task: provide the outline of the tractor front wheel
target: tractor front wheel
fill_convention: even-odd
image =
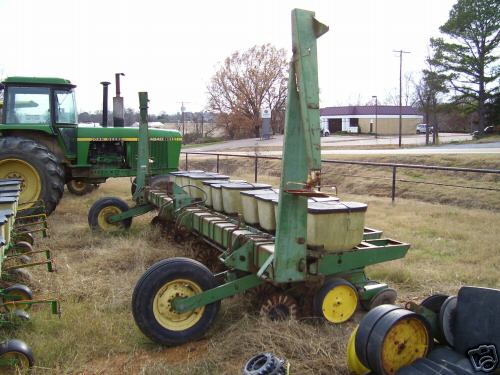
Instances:
[[[177,312],[172,305],[173,299],[190,297],[216,287],[217,281],[209,269],[197,261],[186,258],[169,258],[156,263],[144,273],[137,283],[132,296],[132,310],[135,321],[140,330],[153,341],[163,345],[177,345],[200,338],[213,323],[220,307],[220,300],[187,312]]]
[[[45,146],[30,139],[18,137],[5,137],[0,140],[0,178],[17,178],[22,179],[20,199],[19,200],[19,209],[27,209],[26,216],[36,212],[34,208],[30,210],[39,200],[43,200],[46,213],[49,214],[53,212],[62,197],[64,189],[64,172],[56,156]]]
[[[12,339],[1,343],[0,344],[0,366],[4,369],[12,369],[11,371],[7,371],[4,373],[26,374],[30,374],[30,369],[34,364],[34,359],[32,351],[25,342],[17,339]]]
[[[94,185],[83,181],[75,180],[70,180],[66,185],[69,192],[74,195],[81,196],[88,194],[94,190]]]
[[[119,198],[111,197],[106,197],[98,200],[91,207],[88,214],[88,222],[91,229],[94,230],[106,232],[112,232],[128,230],[130,227],[132,222],[132,218],[128,218],[117,222],[109,222],[112,216],[120,214],[129,210],[128,204]]]

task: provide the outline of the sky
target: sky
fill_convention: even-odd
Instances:
[[[403,55],[403,73],[411,72],[415,78],[424,66],[424,60],[429,51],[429,37],[439,35],[439,26],[445,23],[455,0],[246,0],[178,1],[162,0],[122,1],[107,0],[0,0],[0,13],[3,35],[0,51],[0,78],[16,75],[69,78],[77,87],[77,100],[79,111],[95,111],[102,107],[102,81],[111,81],[110,98],[114,95],[114,73],[123,72],[121,87],[126,107],[138,109],[138,91],[149,91],[150,113],[177,113],[183,101],[187,112],[204,110],[207,100],[206,87],[221,62],[235,51],[244,51],[255,45],[269,43],[288,52],[291,48],[290,12],[294,7],[315,11],[317,19],[330,27],[330,31],[318,40],[319,83],[321,107],[365,103],[375,94],[382,101],[399,86],[399,54],[392,51],[402,49],[411,53]]]

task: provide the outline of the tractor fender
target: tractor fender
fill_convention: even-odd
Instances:
[[[39,143],[43,145],[49,149],[58,159],[65,167],[69,167],[71,163],[67,158],[63,150],[58,143],[56,136],[52,136],[44,132],[31,130],[32,131],[22,130],[2,130],[2,137],[20,137],[30,139]]]

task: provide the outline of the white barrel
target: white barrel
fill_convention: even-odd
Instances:
[[[260,189],[258,190],[249,190],[241,191],[240,194],[241,203],[244,221],[248,224],[254,225],[259,223],[258,206],[256,195],[277,195],[278,189]]]
[[[243,213],[242,208],[240,192],[246,190],[251,190],[268,189],[272,187],[268,184],[250,183],[229,183],[221,185],[222,191],[223,210],[227,215],[241,214]]]

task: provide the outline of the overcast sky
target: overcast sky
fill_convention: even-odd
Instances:
[[[398,86],[399,72],[399,58],[393,51],[401,49],[412,52],[403,57],[403,71],[417,74],[423,67],[430,37],[439,35],[438,27],[444,23],[455,0],[294,0],[268,1],[254,0],[168,1],[57,0],[0,0],[0,14],[3,34],[0,52],[0,78],[12,75],[53,76],[67,78],[77,85],[77,100],[80,111],[101,109],[102,101],[100,81],[114,81],[114,73],[123,71],[122,92],[127,107],[138,108],[137,91],[149,91],[151,113],[177,113],[183,100],[188,111],[202,110],[206,103],[206,86],[220,62],[236,50],[245,50],[255,45],[270,43],[289,52],[291,43],[290,11],[294,8],[313,10],[320,21],[330,26],[330,31],[319,39],[319,81],[322,106],[343,105],[369,101],[372,95],[378,95],[381,101]],[[114,84],[109,91],[114,96]]]

